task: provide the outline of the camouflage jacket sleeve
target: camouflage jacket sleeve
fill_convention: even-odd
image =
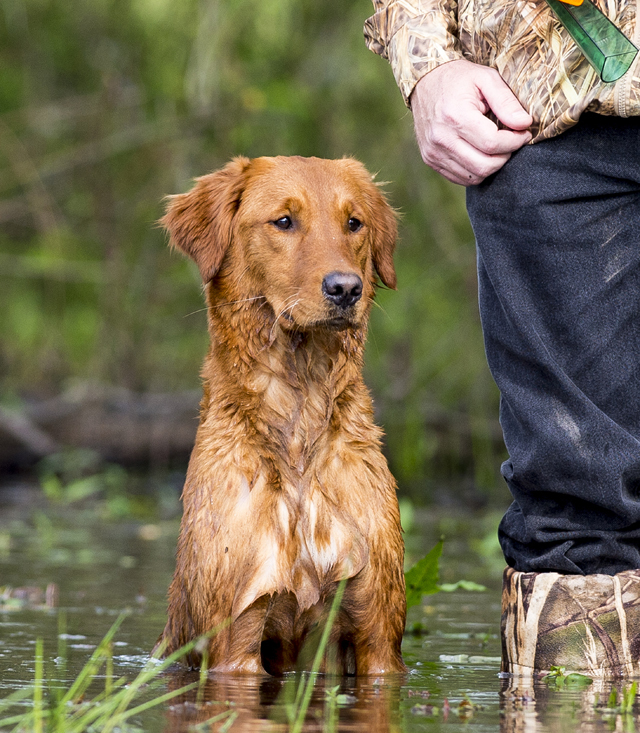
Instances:
[[[412,91],[419,79],[440,64],[463,58],[458,37],[458,0],[373,0],[376,13],[365,22],[364,33],[367,47],[389,61],[398,85],[407,105]]]
[[[552,137],[570,128],[585,111],[621,116],[640,116],[640,53],[628,73],[613,84],[602,81],[544,0],[373,0],[376,13],[365,23],[365,36],[369,49],[388,59],[406,103],[419,79],[441,64],[463,58],[495,69],[533,118],[531,129],[534,142]],[[635,23],[640,0],[592,0],[635,45],[640,47],[640,22]]]

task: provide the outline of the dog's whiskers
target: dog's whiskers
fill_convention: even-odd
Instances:
[[[285,316],[288,310],[290,313],[300,302],[299,291],[286,299],[283,305],[278,314],[277,314],[270,332],[269,339],[270,343],[273,340],[274,336],[275,329],[278,324],[281,317]],[[293,300],[293,302],[288,302]]]
[[[186,318],[191,316],[202,312],[205,312],[209,309],[205,307],[194,311],[184,315],[183,318]]]
[[[229,306],[246,302],[256,301],[261,299],[265,301],[262,305],[267,304],[266,296],[261,295],[248,298],[235,300],[222,303],[212,306],[212,309],[217,309],[225,306]],[[199,313],[203,312],[207,312],[210,308],[205,307],[186,314],[182,318],[186,318]]]
[[[283,305],[280,311],[276,317],[277,320],[284,315],[288,311],[292,311],[293,308],[300,303],[299,291],[290,296],[285,300]]]
[[[381,310],[387,318],[391,318],[390,317],[388,313],[384,307],[376,301],[372,299],[370,302],[371,302],[373,306]]]
[[[266,297],[262,295],[254,297],[236,300],[218,304],[216,306],[212,306],[216,309],[221,307],[233,305],[262,299],[266,301]]]
[[[244,277],[249,270],[249,265],[246,265],[244,269],[239,273],[234,276],[234,283],[237,288],[241,288],[242,281]]]

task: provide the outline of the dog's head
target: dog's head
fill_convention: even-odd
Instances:
[[[295,157],[255,158],[236,158],[221,170],[198,179],[194,188],[186,194],[171,197],[167,212],[161,223],[170,231],[172,244],[195,260],[205,283],[225,283],[226,294],[238,298],[265,298],[282,327],[303,330],[319,327],[340,329],[359,324],[368,311],[373,297],[377,276],[387,287],[396,288],[393,254],[397,232],[395,214],[365,168],[353,159],[329,160]]]

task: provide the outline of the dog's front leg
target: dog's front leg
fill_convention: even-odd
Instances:
[[[343,606],[351,618],[354,626],[353,637],[357,675],[379,675],[391,673],[403,673],[407,671],[401,655],[401,646],[406,616],[406,604],[405,587],[401,561],[396,557],[386,557],[372,552],[372,557],[368,565],[348,583],[343,602]]]
[[[216,672],[236,674],[266,674],[261,660],[261,647],[265,620],[269,604],[269,596],[264,596],[258,599],[225,629],[220,632],[211,642],[210,647],[211,669]]]

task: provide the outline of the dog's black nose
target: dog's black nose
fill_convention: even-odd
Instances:
[[[361,298],[362,292],[362,280],[358,275],[351,273],[332,272],[325,276],[322,285],[323,294],[327,299],[340,308],[345,309],[353,305]]]

